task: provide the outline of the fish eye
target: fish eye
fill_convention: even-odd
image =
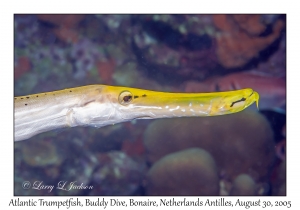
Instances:
[[[120,104],[125,105],[129,104],[132,100],[133,98],[133,96],[131,92],[127,91],[123,91],[119,96],[119,100],[118,98]]]

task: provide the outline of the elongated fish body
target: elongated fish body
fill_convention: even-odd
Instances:
[[[208,93],[174,93],[160,92],[124,87],[119,87],[100,85],[85,86],[44,93],[35,94],[26,96],[15,97],[14,101],[15,133],[15,141],[24,140],[29,138],[37,134],[59,128],[81,126],[88,126],[101,127],[112,124],[128,121],[135,119],[148,119],[199,116],[214,116],[235,113],[241,111],[249,106],[255,101],[258,103],[259,97],[258,93],[249,88],[235,91]]]

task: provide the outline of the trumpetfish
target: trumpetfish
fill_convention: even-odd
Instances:
[[[258,106],[259,94],[250,88],[232,91],[223,92],[201,93],[179,93],[161,92],[125,87],[98,85],[89,85],[80,87],[16,97],[14,99],[14,141],[24,140],[43,132],[66,127],[85,126],[102,127],[107,125],[119,123],[136,119],[150,119],[163,118],[224,115],[238,112],[243,110],[256,101],[257,108]]]

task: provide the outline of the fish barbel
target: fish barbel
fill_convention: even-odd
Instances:
[[[85,126],[101,127],[112,124],[138,119],[147,119],[200,116],[212,116],[229,114],[238,112],[243,110],[256,101],[258,107],[259,94],[250,88],[239,90],[224,92],[202,93],[179,93],[159,92],[134,88],[100,85],[90,85],[81,87],[17,97],[14,98],[14,136],[15,141],[24,140],[43,132],[66,127]]]

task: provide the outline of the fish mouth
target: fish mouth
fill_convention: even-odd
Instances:
[[[231,102],[230,106],[228,107],[233,108],[237,103],[242,108],[244,109],[248,107],[254,103],[255,101],[258,109],[259,94],[255,91],[251,89],[249,89],[249,92],[247,93],[242,94],[238,100],[237,99]],[[251,90],[251,93],[250,91]]]
[[[252,103],[256,102],[257,109],[259,109],[258,104],[259,100],[259,96],[258,92],[257,92],[253,90],[252,89],[252,93],[248,96],[248,105],[249,107]]]

